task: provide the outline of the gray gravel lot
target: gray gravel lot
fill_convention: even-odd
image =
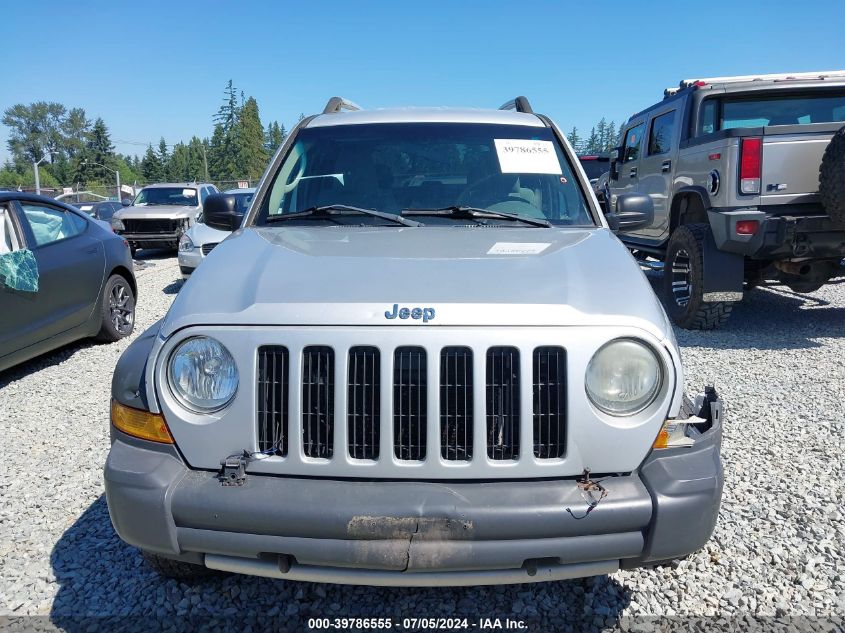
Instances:
[[[610,627],[621,617],[645,615],[723,616],[842,616],[845,612],[845,524],[843,440],[845,413],[845,282],[802,297],[772,286],[754,291],[739,305],[725,331],[700,333],[677,330],[685,362],[689,392],[714,379],[728,405],[723,456],[726,472],[725,494],[716,533],[705,549],[674,566],[620,572],[607,577],[534,585],[456,589],[391,589],[290,583],[242,576],[219,576],[193,586],[161,579],[145,567],[137,551],[119,541],[110,524],[103,492],[102,468],[108,449],[108,409],[112,369],[128,341],[111,345],[75,344],[0,374],[0,448],[4,461],[0,487],[0,615],[46,615],[42,622],[72,629],[83,628],[80,616],[208,616],[252,614],[268,622],[298,622],[303,629],[306,617],[365,616],[509,616],[527,620],[534,630],[559,630],[576,623]],[[181,286],[175,258],[152,258],[153,266],[137,272],[140,295],[135,336],[163,315]]]

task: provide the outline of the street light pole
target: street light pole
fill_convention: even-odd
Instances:
[[[53,154],[52,150],[48,150],[47,156],[43,157],[37,162],[33,161],[33,165],[35,182],[36,194],[39,195],[41,194],[39,169],[38,166],[43,162],[50,156]]]

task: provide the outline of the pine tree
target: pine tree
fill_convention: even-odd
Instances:
[[[585,143],[583,150],[584,153],[593,154],[598,153],[600,144],[599,136],[596,127],[593,127],[588,138]]]
[[[160,140],[157,154],[162,173],[162,178],[167,178],[167,167],[169,163],[170,157],[168,151],[168,147],[163,136]]]
[[[160,182],[164,180],[163,166],[160,161],[158,154],[153,150],[152,145],[149,145],[140,165],[141,170],[141,174],[145,182],[149,184]]]
[[[273,154],[283,142],[286,135],[284,125],[279,126],[279,122],[275,121],[268,124],[265,136],[265,148],[269,154]]]
[[[111,169],[115,160],[114,147],[111,143],[108,130],[102,118],[97,118],[90,132],[87,133],[84,146],[77,156],[76,166],[71,180],[84,184],[91,182],[103,182],[109,180],[107,169]]]
[[[232,180],[242,175],[237,160],[238,149],[236,139],[239,110],[237,99],[237,92],[230,78],[224,91],[224,101],[213,119],[215,126],[208,150],[208,165],[211,178],[219,181]]]
[[[574,125],[572,129],[567,135],[567,139],[574,150],[578,153],[580,152],[580,146],[582,142],[581,137],[577,134],[577,129]]]
[[[267,151],[264,144],[264,135],[257,103],[253,97],[249,97],[240,110],[237,122],[235,137],[237,164],[239,171],[239,176],[244,175],[250,180],[259,178],[266,166],[268,158]]]
[[[607,131],[607,137],[603,149],[604,152],[608,152],[615,148],[617,144],[617,129],[614,121],[611,121],[608,126]]]

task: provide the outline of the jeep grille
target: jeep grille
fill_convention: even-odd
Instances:
[[[303,349],[302,396],[302,437],[304,453],[308,457],[331,458],[333,453],[334,419],[334,351],[328,346],[310,346]]]
[[[560,459],[566,454],[566,352],[562,347],[544,346],[534,348],[531,363],[522,363],[517,347],[499,346],[478,350],[461,346],[442,347],[434,375],[440,377],[434,391],[428,389],[428,359],[425,348],[412,346],[397,347],[392,351],[392,367],[384,367],[379,349],[374,346],[354,346],[342,353],[347,357],[341,367],[346,384],[340,391],[340,415],[345,417],[345,450],[350,458],[377,461],[384,458],[383,435],[389,433],[387,448],[392,446],[395,459],[421,462],[433,455],[450,462],[473,462],[477,433],[482,433],[488,459],[498,462],[519,460],[532,455],[523,448],[533,446],[533,459]],[[290,374],[291,361],[287,347],[263,346],[258,348],[257,377],[257,449],[284,457],[289,451],[289,390],[301,388],[301,451],[305,457],[331,459],[335,452],[335,350],[328,346],[310,346],[302,349],[300,385]],[[521,427],[522,393],[530,386],[533,397],[533,425]],[[383,380],[392,394],[392,415],[382,417]],[[475,353],[482,353],[484,384],[475,388]],[[439,428],[428,432],[428,410],[439,412]]]

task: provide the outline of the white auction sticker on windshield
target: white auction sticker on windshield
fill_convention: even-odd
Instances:
[[[195,194],[195,190],[193,189],[183,189],[181,194],[185,197],[193,197]]]
[[[541,140],[509,139],[494,139],[500,167],[502,173],[518,173],[563,174],[552,142]]]
[[[489,249],[487,254],[510,255],[528,255],[539,254],[551,245],[550,243],[519,243],[497,242]]]

